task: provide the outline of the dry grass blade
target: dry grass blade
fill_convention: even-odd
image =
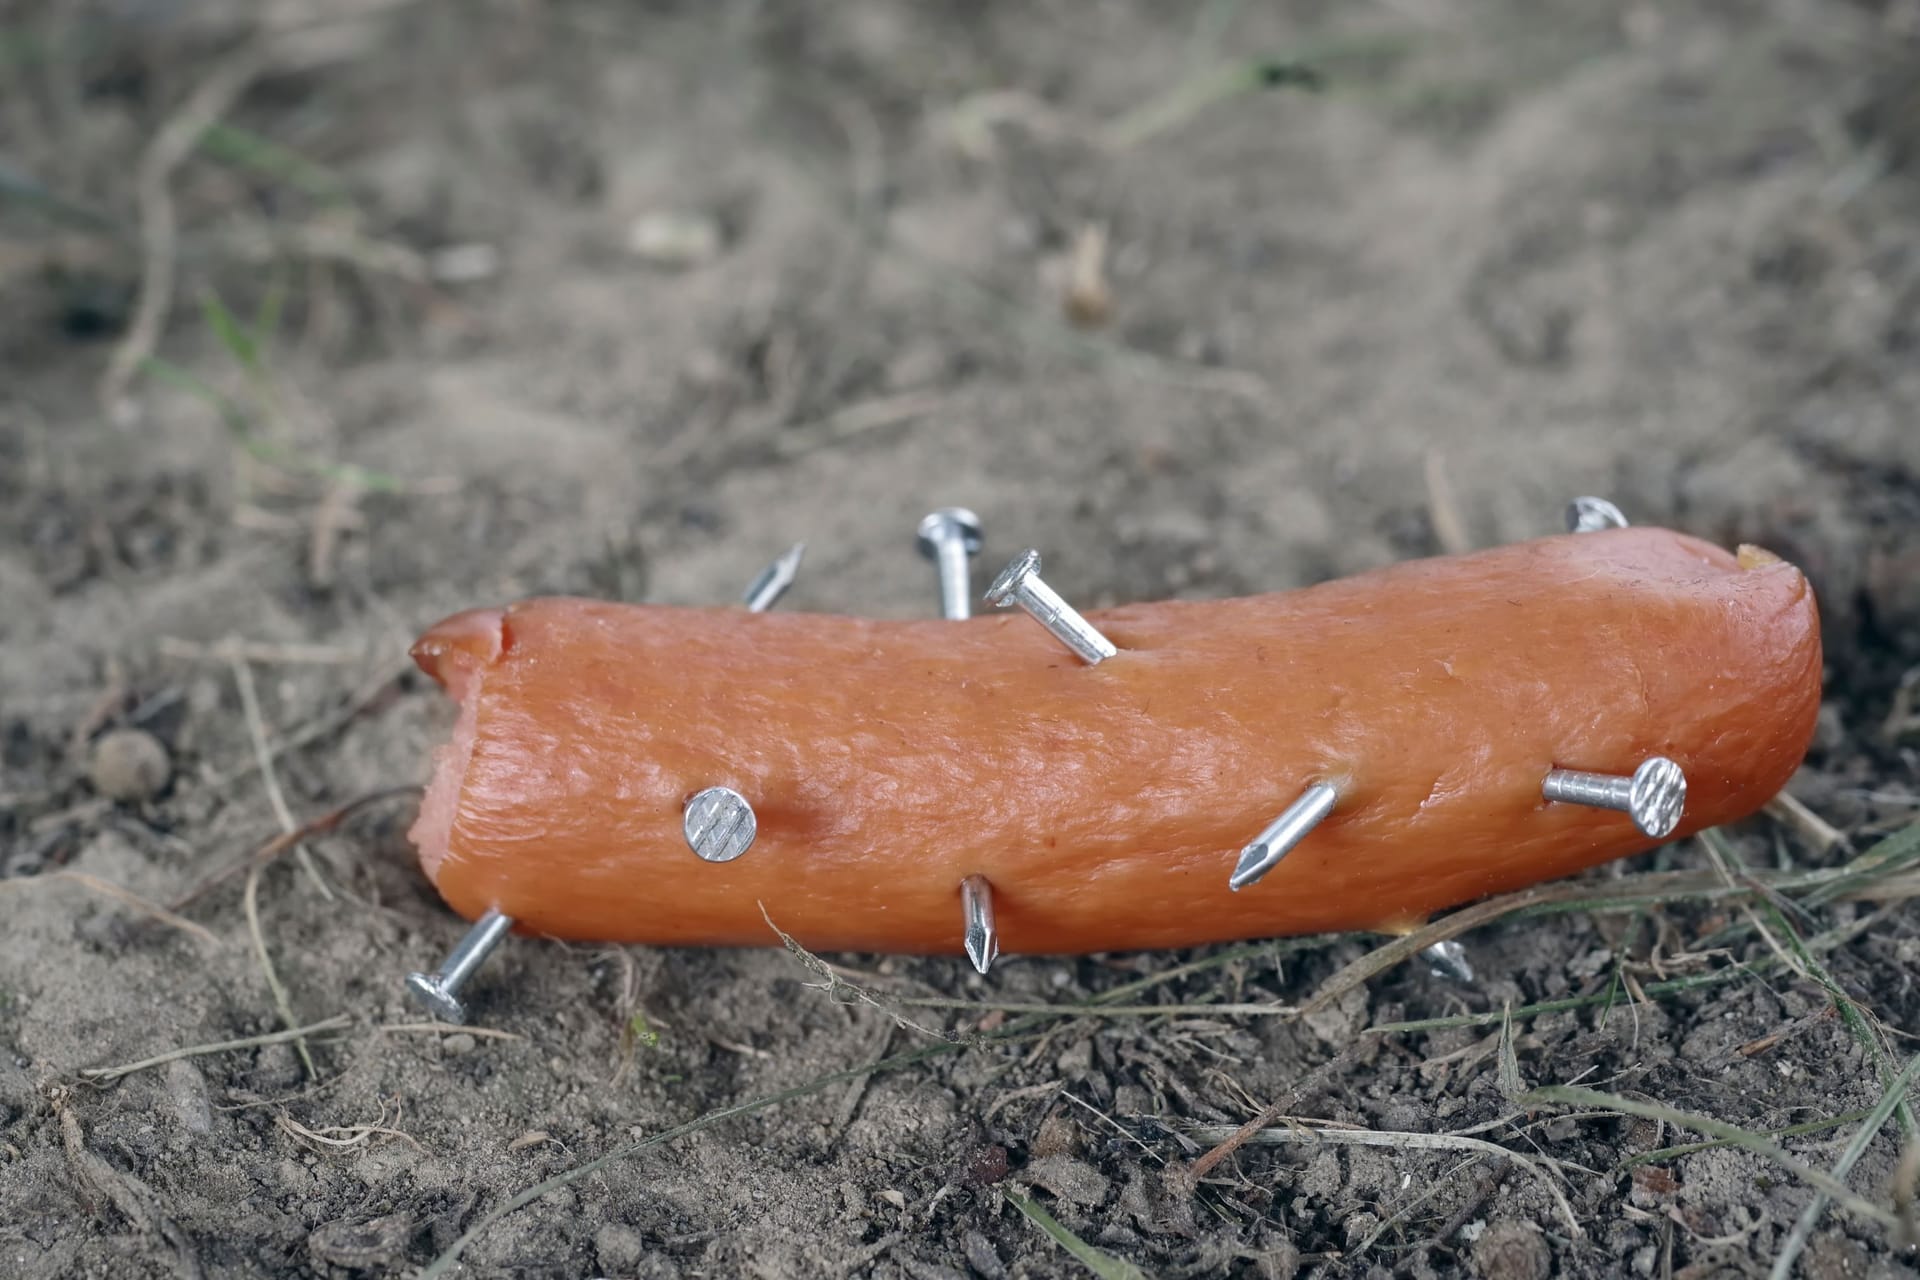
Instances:
[[[1245,1137],[1243,1145],[1286,1145],[1314,1143],[1419,1150],[1465,1151],[1512,1160],[1530,1173],[1546,1188],[1573,1236],[1579,1238],[1585,1234],[1574,1215],[1570,1205],[1541,1158],[1525,1156],[1489,1141],[1455,1134],[1434,1134],[1304,1126],[1262,1128]],[[1226,1142],[1239,1132],[1229,1126],[1203,1126],[1185,1130],[1188,1136],[1200,1142]]]
[[[284,1026],[292,1031],[296,1025],[287,991],[279,979],[266,944],[258,910],[257,891],[261,867],[255,866],[250,870],[243,897],[248,926],[260,967]],[[318,1079],[318,1073],[303,1036],[294,1033],[291,1038],[310,1079]]]
[[[1831,1177],[1842,1183],[1895,1110],[1900,1107],[1920,1070],[1920,1055],[1916,1055],[1886,1088],[1880,1100],[1856,1131],[1833,1168]],[[1827,1208],[1829,1196],[1819,1191],[1802,1213],[1777,1256],[1770,1272],[1770,1280],[1789,1280],[1795,1262],[1810,1240],[1812,1231]]]
[[[294,833],[297,826],[285,801],[268,750],[266,732],[250,667],[238,650],[236,641],[227,655],[241,701],[245,720],[263,782],[276,817],[285,833]],[[335,896],[320,874],[309,851],[301,840],[296,837],[293,847],[303,870],[325,900],[333,901]]]
[[[353,1023],[349,1015],[341,1014],[322,1021],[291,1029],[242,1039],[185,1047],[127,1064],[104,1068],[86,1068],[77,1072],[81,1077],[96,1083],[109,1083],[129,1075],[181,1059],[283,1043],[318,1033],[347,1029]]]
[[[1146,1280],[1145,1274],[1132,1264],[1117,1258],[1088,1244],[1059,1222],[1037,1202],[1007,1190],[1004,1197],[1031,1222],[1101,1280]]]
[[[210,946],[217,947],[222,945],[217,937],[206,928],[107,880],[71,869],[60,869],[41,874],[0,882],[0,888],[16,889],[57,881],[70,882],[121,902],[153,917],[163,923],[193,936]]]
[[[1064,1006],[1057,1012],[1023,1016],[998,1029],[966,1041],[941,1041],[882,1059],[831,1072],[796,1086],[714,1110],[679,1126],[628,1143],[527,1188],[476,1221],[424,1269],[416,1280],[429,1280],[449,1273],[468,1246],[497,1222],[544,1195],[648,1149],[703,1130],[729,1118],[758,1112],[865,1076],[894,1072],[978,1045],[1013,1040],[1054,1017],[1080,1016],[1105,1003],[1117,1002],[1158,986],[1246,958],[1317,945],[1321,939],[1307,938],[1278,943],[1269,941],[1245,944],[1123,984],[1080,1006]]]
[[[1011,1013],[1030,1013],[1098,1018],[1167,1016],[1172,1017],[1190,1017],[1201,1015],[1261,1017],[1298,1015],[1299,1009],[1295,1006],[1267,1003],[1124,1005],[1089,1006],[1075,1003],[986,1001],[947,997],[898,997],[891,1002],[898,1006]]]
[[[1848,848],[1848,838],[1788,792],[1782,791],[1765,805],[1763,811],[1770,817],[1800,834],[1815,853],[1822,853],[1831,848]]]
[[[1654,872],[1625,876],[1603,883],[1575,880],[1535,886],[1484,901],[1453,912],[1375,949],[1334,974],[1300,1009],[1308,1014],[1334,1003],[1349,990],[1411,958],[1428,947],[1499,919],[1574,911],[1614,912],[1679,901],[1745,901],[1777,893],[1805,890],[1798,902],[1807,907],[1837,900],[1889,898],[1888,887],[1896,874],[1920,859],[1920,823],[1884,841],[1867,854],[1838,869],[1783,873],[1754,873],[1730,882],[1714,872]],[[1498,1021],[1496,1014],[1476,1021]],[[1435,1022],[1430,1025],[1469,1025]]]
[[[1900,1219],[1892,1212],[1856,1194],[1827,1172],[1808,1166],[1765,1137],[1716,1119],[1599,1091],[1570,1086],[1546,1086],[1531,1091],[1521,1099],[1528,1106],[1556,1104],[1592,1108],[1601,1113],[1625,1114],[1664,1122],[1712,1136],[1765,1157],[1808,1184],[1828,1194],[1834,1202],[1865,1219],[1890,1228],[1898,1228]]]
[[[406,1033],[439,1034],[462,1033],[473,1037],[511,1041],[525,1041],[527,1036],[502,1030],[477,1026],[460,1026],[439,1022],[419,1023],[402,1023],[376,1024],[373,1029],[385,1033]]]

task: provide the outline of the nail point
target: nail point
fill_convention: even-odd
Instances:
[[[1607,499],[1591,496],[1584,496],[1575,499],[1567,508],[1566,525],[1569,533],[1590,533],[1608,529],[1629,527],[1629,522],[1619,507]]]
[[[970,875],[961,884],[965,952],[979,973],[986,975],[999,954],[999,942],[994,916],[991,885],[982,875]]]

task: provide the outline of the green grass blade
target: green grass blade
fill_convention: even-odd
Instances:
[[[1137,1267],[1088,1244],[1059,1222],[1036,1202],[1008,1190],[1005,1194],[1007,1200],[1043,1232],[1089,1269],[1100,1280],[1147,1280],[1145,1274]]]

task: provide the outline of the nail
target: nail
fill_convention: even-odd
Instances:
[[[724,863],[739,857],[751,846],[757,834],[757,818],[749,802],[738,792],[722,785],[701,790],[687,801],[683,814],[683,830],[687,843],[700,858],[709,862]]]
[[[798,542],[759,573],[743,596],[747,609],[752,612],[764,612],[771,608],[795,581],[805,550],[805,542]]]
[[[1687,787],[1684,771],[1673,760],[1656,756],[1643,762],[1630,777],[1556,769],[1547,774],[1541,790],[1545,800],[1628,812],[1638,828],[1649,837],[1663,838],[1674,830],[1682,816]]]
[[[987,602],[1003,608],[1015,603],[1033,616],[1057,638],[1091,666],[1117,654],[1118,649],[1039,577],[1040,557],[1036,550],[1028,549],[1015,558],[998,576],[985,595]]]
[[[1422,951],[1431,973],[1438,977],[1449,978],[1465,983],[1473,983],[1475,975],[1461,943],[1453,938],[1430,945]]]
[[[999,953],[999,942],[994,916],[991,886],[985,877],[975,874],[965,878],[961,885],[965,951],[978,971],[985,976]]]
[[[514,920],[495,909],[489,909],[470,929],[436,971],[430,974],[410,973],[405,982],[407,989],[436,1019],[453,1024],[464,1024],[467,1019],[466,1009],[458,998],[458,992],[513,926]]]
[[[1317,782],[1306,789],[1303,794],[1241,851],[1230,880],[1230,889],[1236,891],[1255,883],[1269,872],[1334,809],[1337,798],[1336,788],[1328,782]]]
[[[1617,505],[1605,499],[1591,496],[1575,498],[1566,511],[1566,525],[1570,533],[1590,533],[1612,528],[1629,528],[1629,522]]]
[[[938,569],[943,617],[952,621],[970,617],[970,559],[982,546],[982,531],[979,519],[972,511],[956,507],[937,510],[924,517],[918,528],[918,544],[922,554],[935,561]]]

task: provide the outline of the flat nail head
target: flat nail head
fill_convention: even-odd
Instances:
[[[1568,531],[1574,534],[1596,532],[1608,529],[1629,527],[1629,522],[1617,505],[1603,498],[1591,496],[1575,498],[1566,511],[1566,523]]]
[[[1036,549],[1027,549],[1008,564],[990,585],[984,597],[987,602],[998,607],[1005,607],[1016,602],[1016,595],[1021,586],[1031,577],[1039,572],[1041,565],[1041,557]]]
[[[1656,756],[1648,759],[1635,770],[1629,789],[1629,812],[1636,825],[1649,837],[1664,838],[1676,828],[1683,813],[1687,787],[1684,770],[1671,759]]]
[[[405,983],[407,990],[438,1020],[457,1025],[464,1025],[467,1017],[465,1007],[452,993],[446,990],[438,974],[408,973]]]
[[[937,557],[941,543],[952,537],[958,537],[968,555],[977,554],[983,545],[983,529],[979,517],[970,510],[954,507],[939,509],[927,515],[920,523],[917,534],[919,548],[922,554],[931,560]]]
[[[729,862],[745,853],[757,836],[757,818],[751,806],[739,792],[725,786],[714,786],[697,793],[686,804],[683,815],[683,830],[687,843],[701,859],[716,863]]]

